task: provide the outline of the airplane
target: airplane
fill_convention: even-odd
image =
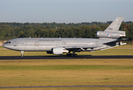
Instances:
[[[100,38],[99,39],[93,38],[18,38],[9,40],[3,44],[3,48],[4,47],[8,49],[19,51],[21,51],[21,57],[23,57],[23,53],[26,51],[45,51],[49,54],[62,55],[60,54],[67,53],[66,56],[76,56],[78,55],[74,53],[76,52],[87,51],[92,52],[98,50],[103,50],[111,48],[122,45],[124,45],[127,43],[122,43],[123,40],[119,38],[123,37],[127,36],[126,35],[125,31],[119,31],[119,28],[122,22],[124,17],[118,17],[103,31],[97,31],[96,35]]]

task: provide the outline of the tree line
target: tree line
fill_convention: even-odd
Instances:
[[[50,23],[2,23],[1,21],[0,26],[0,40],[6,40],[16,38],[22,38],[26,37],[26,38],[30,37],[34,38],[35,37],[53,37],[70,38],[76,37],[74,38],[97,38],[96,36],[96,32],[105,30],[108,26],[108,25],[112,23],[112,21],[109,21],[105,23],[99,22],[94,22],[88,23],[90,22],[76,23],[67,23],[69,24],[63,23],[54,23],[56,22]],[[130,22],[122,22],[120,29],[120,30],[125,31],[126,31],[127,38],[133,39],[133,22],[129,21]]]

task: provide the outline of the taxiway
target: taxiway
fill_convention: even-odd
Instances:
[[[82,55],[75,57],[68,57],[64,55],[58,56],[54,56],[50,55],[52,56],[23,56],[25,57],[17,56],[0,56],[0,60],[17,60],[21,59],[19,60],[24,59],[132,59],[133,57],[133,55],[112,55],[114,56],[111,55],[97,56],[86,55]]]

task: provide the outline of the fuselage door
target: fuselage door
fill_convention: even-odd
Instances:
[[[15,48],[17,45],[17,41],[14,41],[13,44]]]
[[[35,44],[34,48],[36,51],[40,50],[39,45],[39,39],[35,39]]]

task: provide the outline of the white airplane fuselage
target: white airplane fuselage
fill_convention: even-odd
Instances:
[[[53,50],[51,49],[55,47],[58,48],[56,47],[61,48],[67,48],[71,47],[75,48],[90,47],[88,48],[93,47],[91,48],[95,47],[102,48],[103,46],[107,46],[102,44],[107,42],[111,41],[107,39],[108,40],[103,39],[105,40],[101,39],[97,39],[81,38],[18,38],[16,39],[12,39],[7,42],[11,42],[8,44],[7,44],[2,45],[6,48],[18,51],[49,51]]]
[[[98,35],[99,39],[87,38],[18,38],[9,40],[5,43],[3,45],[4,47],[12,50],[21,51],[23,57],[23,52],[26,51],[47,51],[47,53],[54,54],[59,54],[68,53],[70,55],[71,50],[72,51],[74,56],[75,54],[75,52],[88,51],[102,50],[110,48],[121,45],[124,45],[119,38],[124,37],[126,36],[125,31],[119,31],[119,28],[122,22],[123,18],[124,17],[118,17],[103,31],[98,31],[97,33],[97,37]]]

